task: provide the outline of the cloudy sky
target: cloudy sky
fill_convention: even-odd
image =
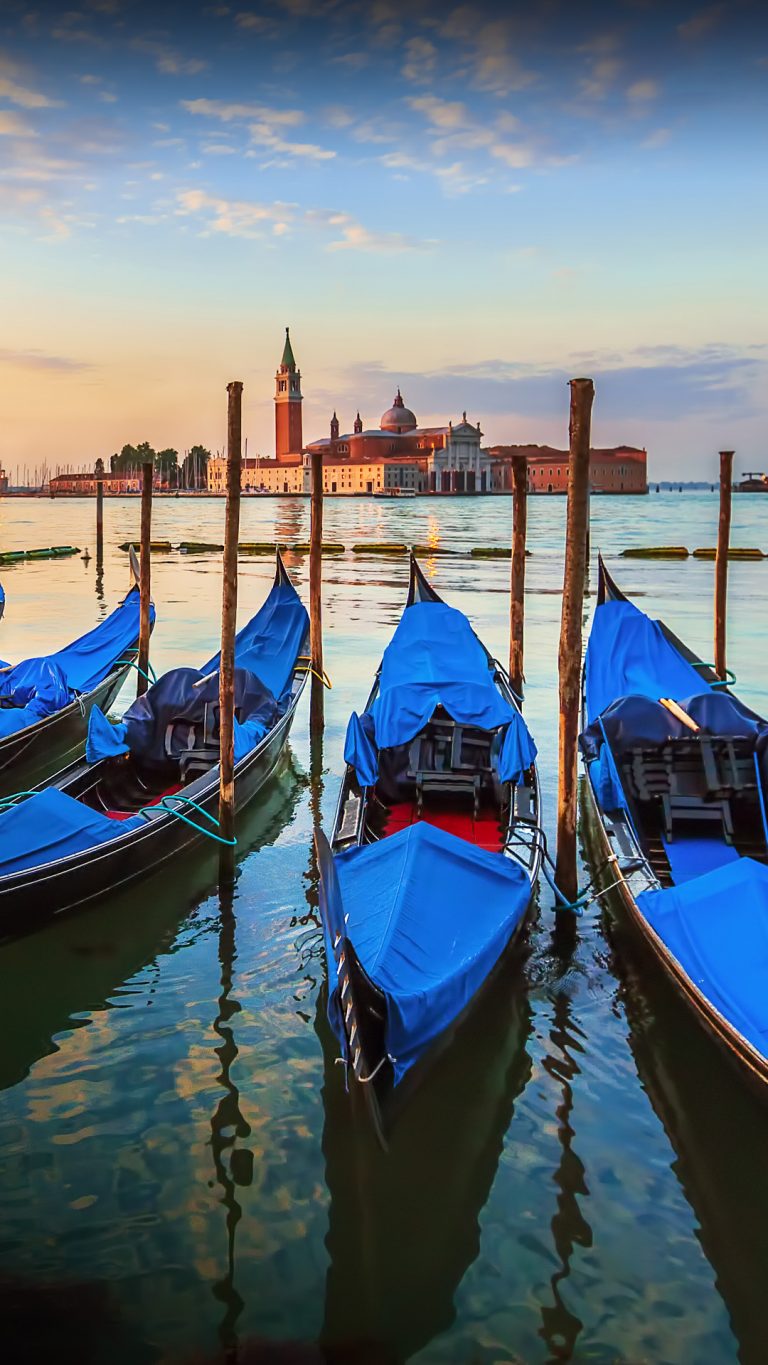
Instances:
[[[452,4],[428,0],[234,0],[233,4],[131,0],[83,0],[77,8],[3,0],[0,17],[0,456],[6,466],[90,462],[128,442],[223,445],[227,380],[244,379],[249,452],[274,453],[273,378],[288,323],[303,376],[306,439],[325,433],[334,407],[347,429],[358,409],[374,425],[399,386],[421,422],[445,421],[467,409],[489,441],[565,442],[568,376],[587,373],[596,379],[595,442],[647,445],[654,478],[713,476],[719,446],[735,446],[740,468],[768,468],[767,264],[768,7],[756,0],[701,5],[670,0]]]

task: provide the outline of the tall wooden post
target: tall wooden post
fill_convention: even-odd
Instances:
[[[223,563],[223,582],[219,687],[220,769],[219,814],[220,836],[227,840],[234,839],[234,680],[237,603],[237,560],[238,552],[242,454],[242,381],[228,383],[227,482]]]
[[[512,688],[518,698],[522,699],[524,682],[524,612],[525,566],[527,523],[527,457],[518,453],[512,459],[513,499],[513,535],[510,592],[510,632],[509,675]]]
[[[720,451],[720,497],[718,535],[715,570],[714,637],[714,669],[720,679],[726,681],[726,619],[728,560],[731,513],[733,451]]]
[[[103,564],[103,497],[104,461],[99,457],[95,465],[96,491],[96,550],[97,572],[101,571],[99,566]]]
[[[148,671],[150,636],[151,573],[151,553],[150,549],[151,535],[152,497],[154,467],[152,462],[147,462],[142,465],[141,521],[140,532],[140,623],[138,665],[137,696],[143,695],[148,689]]]
[[[559,649],[559,771],[556,882],[563,895],[570,901],[576,900],[577,890],[576,827],[577,821],[577,753],[580,707],[580,680],[582,656],[582,620],[586,558],[586,530],[588,510],[590,431],[594,386],[591,379],[579,378],[570,381],[570,444],[564,581]]]
[[[311,664],[312,669],[310,711],[310,732],[320,732],[324,727],[322,617],[322,548],[323,526],[323,472],[322,453],[314,449],[311,454],[311,515],[309,572]]]

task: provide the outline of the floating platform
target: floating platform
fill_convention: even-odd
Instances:
[[[690,553],[686,547],[678,546],[660,546],[656,547],[634,547],[623,550],[620,555],[625,558],[648,559],[674,559],[678,560],[687,559]]]
[[[750,561],[761,560],[768,557],[761,549],[752,547],[745,548],[739,547],[730,547],[727,556],[728,560],[741,561]],[[711,560],[716,559],[716,549],[712,547],[696,548],[693,552],[693,558]]]
[[[29,550],[10,551],[0,552],[0,563],[7,564],[29,560],[36,560],[69,557],[80,553],[79,547],[69,546],[55,546],[51,547]]]

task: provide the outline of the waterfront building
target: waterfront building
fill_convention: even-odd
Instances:
[[[506,445],[492,447],[488,452],[494,463],[493,492],[504,492],[512,489],[512,457],[521,453],[526,456],[528,473],[528,491],[532,494],[567,494],[569,459],[569,452],[547,446],[529,445]],[[644,494],[648,492],[646,450],[623,445],[612,448],[591,449],[590,454],[590,484],[592,492],[598,494]]]

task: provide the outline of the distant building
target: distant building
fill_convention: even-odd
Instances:
[[[52,477],[49,482],[49,489],[51,496],[64,495],[95,496],[97,479],[95,473],[69,473]],[[121,495],[141,492],[141,474],[117,475],[105,474],[102,481],[105,495]]]
[[[480,425],[469,422],[465,411],[460,422],[421,428],[414,413],[405,404],[399,388],[390,408],[383,413],[378,426],[366,428],[358,411],[351,431],[342,432],[335,410],[330,420],[329,435],[303,445],[301,378],[287,327],[283,352],[275,377],[275,458],[243,459],[241,481],[244,492],[284,493],[310,493],[312,453],[322,454],[324,491],[332,495],[369,494],[400,490],[417,493],[496,493],[511,490],[511,455],[524,451],[528,459],[529,492],[559,493],[567,490],[568,452],[537,446],[498,446],[484,450]],[[646,453],[626,446],[610,450],[594,450],[591,455],[592,491],[647,493]],[[208,462],[207,485],[210,492],[225,492],[227,460],[219,457]]]
[[[569,452],[546,446],[527,445],[506,445],[493,447],[487,452],[494,462],[493,491],[502,492],[512,488],[512,456],[520,454],[525,455],[528,469],[528,489],[529,493],[566,494],[568,482]],[[590,487],[594,494],[646,494],[647,490],[647,450],[625,446],[590,450]]]

